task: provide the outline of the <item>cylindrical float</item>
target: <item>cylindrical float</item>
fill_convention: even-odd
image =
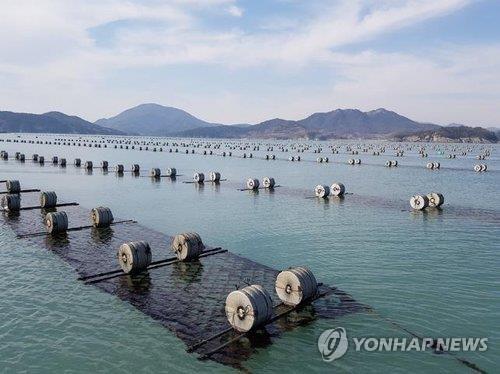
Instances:
[[[254,178],[249,178],[246,183],[247,190],[248,189],[253,190],[257,190],[259,187],[260,183],[258,179]]]
[[[411,197],[410,201],[410,205],[412,209],[417,210],[422,210],[429,206],[429,200],[427,196],[423,195],[415,195]]]
[[[316,295],[318,286],[316,279],[310,270],[304,267],[295,267],[281,272],[277,275],[275,286],[276,292],[281,301],[286,305],[295,306],[300,304]]]
[[[12,194],[20,193],[21,189],[21,186],[19,181],[17,180],[7,180],[6,183],[6,188],[9,193]]]
[[[429,203],[429,207],[440,207],[444,202],[444,196],[440,193],[430,192],[427,196]]]
[[[148,243],[144,241],[138,241],[136,242],[130,242],[122,244],[119,248],[117,255],[120,266],[125,273],[130,274],[134,274],[146,270],[152,261],[152,254],[151,249]]]
[[[203,183],[205,178],[203,173],[199,172],[198,172],[194,174],[193,179],[196,182],[201,184],[202,183]]]
[[[188,232],[190,233],[185,233],[176,235],[172,243],[171,248],[175,253],[177,258],[182,261],[187,261],[192,260],[198,258],[203,251],[205,247],[203,243],[199,234],[192,232]]]
[[[233,291],[226,297],[225,310],[227,318],[231,326],[236,330],[240,332],[246,332],[261,326],[271,319],[273,312],[272,301],[268,292],[261,285],[251,285],[239,290]]]
[[[330,187],[330,192],[332,196],[343,196],[345,193],[345,186],[341,183],[334,182]]]
[[[96,207],[98,208],[93,208],[91,212],[91,219],[94,227],[98,227],[100,228],[105,227],[109,227],[110,225],[114,220],[114,218],[110,208],[106,207]]]
[[[53,191],[49,191],[47,192],[41,192],[40,197],[40,206],[43,208],[52,208],[56,206],[57,202],[57,196],[55,192]]]
[[[66,212],[61,211],[59,212],[51,212],[46,215],[45,219],[45,223],[47,232],[52,234],[64,232],[68,229],[68,218]]]
[[[273,189],[275,185],[275,181],[274,178],[270,177],[264,177],[263,180],[263,186],[264,188]]]
[[[21,199],[20,195],[16,194],[8,194],[2,196],[0,202],[2,209],[10,212],[19,211],[21,206]]]
[[[153,178],[159,178],[161,175],[161,170],[158,168],[152,168],[150,172],[150,176]]]
[[[219,172],[215,172],[213,171],[209,173],[210,181],[215,182],[219,182],[221,178],[221,174]]]
[[[330,187],[326,185],[317,185],[315,188],[315,196],[321,198],[327,198],[330,194]]]

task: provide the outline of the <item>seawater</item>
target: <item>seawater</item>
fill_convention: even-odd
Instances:
[[[19,179],[23,187],[56,191],[60,202],[78,201],[84,207],[109,206],[118,217],[135,219],[145,226],[170,234],[196,230],[209,245],[218,246],[278,269],[300,264],[310,267],[319,281],[336,286],[348,292],[358,301],[372,306],[377,312],[348,315],[334,320],[319,320],[286,333],[272,345],[257,352],[244,366],[250,371],[273,372],[278,370],[323,372],[335,370],[343,372],[466,372],[470,370],[449,355],[426,352],[355,352],[351,348],[344,357],[331,363],[324,363],[317,348],[317,338],[325,329],[342,326],[350,337],[376,337],[409,336],[378,315],[389,319],[422,336],[459,337],[488,337],[488,350],[484,352],[465,352],[457,354],[489,372],[495,372],[500,364],[500,262],[498,253],[500,234],[500,147],[494,144],[491,158],[484,161],[475,160],[475,153],[449,160],[427,145],[429,158],[420,158],[413,148],[402,157],[394,157],[390,148],[382,156],[335,154],[328,153],[328,142],[317,142],[331,162],[320,164],[313,162],[317,155],[310,152],[301,154],[302,162],[257,159],[271,152],[283,160],[294,152],[233,151],[233,157],[207,156],[192,154],[0,142],[0,149],[8,151],[11,157],[19,150],[29,158],[33,152],[45,156],[45,167],[31,162],[0,161],[0,179]],[[0,369],[5,372],[157,372],[227,372],[235,370],[210,362],[199,362],[173,334],[128,304],[77,281],[74,270],[53,254],[18,239],[2,218],[0,232],[2,281],[0,285]],[[153,167],[176,167],[180,175],[175,182],[164,178],[157,183],[146,177],[134,178],[129,173],[117,178],[111,167],[119,163],[128,169],[132,163],[139,163],[144,175]],[[412,194],[439,191],[446,196],[442,212],[410,212],[408,201]],[[310,200],[315,184],[343,182],[349,194],[342,200]],[[239,191],[248,177],[273,176],[281,186],[272,193]],[[193,173],[201,171],[207,175],[210,170],[220,171],[226,181],[217,186],[208,183],[202,187],[182,182],[191,180]],[[96,168],[91,175],[71,164],[76,157],[99,164],[100,160],[109,160],[110,170],[107,174]],[[53,155],[67,158],[68,166],[62,169],[49,163]],[[475,163],[487,163],[489,172],[475,173],[472,169]],[[427,170],[424,165],[430,161],[441,161],[441,170]],[[387,159],[398,159],[399,167],[386,169],[383,165]],[[361,166],[346,165],[349,158],[362,158]],[[255,158],[240,159],[242,152],[253,153]]]

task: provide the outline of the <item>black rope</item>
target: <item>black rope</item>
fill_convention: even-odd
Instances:
[[[36,206],[22,207],[18,210],[25,210],[44,209],[48,209],[58,207],[73,206],[77,206],[80,204],[76,202],[71,202],[69,203],[65,203],[57,204],[52,207],[47,207],[47,208],[40,206]]]
[[[87,285],[93,284],[123,276],[132,275],[138,275],[143,273],[146,271],[166,266],[176,263],[183,262],[182,260],[176,259],[175,260],[167,261],[159,264],[153,265],[148,266],[145,270],[139,273],[135,274],[130,274],[122,272],[117,274],[115,274],[102,278],[93,279],[83,282]],[[202,254],[197,258],[207,257],[213,255],[227,252],[227,249],[219,249],[221,250],[214,251],[209,253]]]
[[[86,281],[92,278],[96,278],[103,277],[120,273],[122,273],[123,269],[118,269],[112,271],[104,272],[92,275],[79,277],[77,280],[84,281]],[[176,260],[177,260],[177,257],[172,257],[164,259],[152,262],[151,262],[149,266],[153,266]],[[221,250],[221,247],[216,247],[202,252],[202,254],[209,253],[215,251]]]
[[[37,233],[18,234],[16,238],[20,239],[28,237],[32,237],[48,235],[50,233],[44,232],[35,232]],[[92,225],[85,225],[83,226],[75,227],[66,229],[66,232],[79,231],[81,230],[94,228],[94,226]],[[111,223],[110,226],[126,223],[137,223],[137,221],[133,220],[122,220],[124,221],[119,221]]]
[[[39,192],[40,192],[40,189],[27,189],[25,190],[20,190],[19,192],[15,193],[12,194],[24,193]],[[7,191],[1,191],[0,194],[11,194],[11,192]]]
[[[396,322],[392,320],[387,317],[383,316],[372,308],[369,308],[368,311],[373,314],[377,316],[381,319],[405,332],[421,341],[423,341],[424,338],[420,336],[416,333],[408,329]],[[447,354],[453,357],[454,359],[470,368],[480,373],[484,374],[488,373],[482,369],[474,363],[473,363],[468,360],[461,357],[456,356],[453,352],[443,350],[439,350],[439,347],[436,347],[434,353],[442,353]]]

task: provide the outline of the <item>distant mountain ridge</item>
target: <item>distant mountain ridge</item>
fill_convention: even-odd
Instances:
[[[101,119],[95,122],[98,125],[133,134],[156,136],[167,136],[178,132],[209,127],[218,125],[201,120],[183,110],[171,107],[162,106],[158,104],[149,103],[147,104],[142,104],[124,111],[114,117]]]
[[[76,134],[92,134],[115,135],[123,135],[123,132],[102,127],[76,116],[69,116],[60,112],[50,112],[42,114],[23,113],[19,113],[7,111],[0,111],[0,132],[33,133],[53,133]]]
[[[399,114],[382,108],[365,112],[357,109],[337,109],[329,112],[315,113],[303,119],[298,120],[272,119],[253,125],[246,124],[224,125],[204,121],[180,109],[154,104],[141,104],[108,119],[100,119],[93,124],[77,116],[71,116],[58,112],[51,112],[40,114],[0,112],[0,132],[24,132],[47,133],[128,135],[222,138],[300,139],[316,139],[320,140],[337,139],[375,139],[421,141],[425,139],[432,141],[487,142],[498,141],[499,134],[479,127],[474,128],[456,124],[452,124],[444,127],[436,124],[417,122]]]
[[[383,138],[390,134],[401,133],[409,133],[428,130],[439,129],[439,125],[417,122],[386,109],[379,109],[365,112],[355,109],[337,109],[329,112],[315,113],[301,120],[272,119],[255,125],[236,130],[231,126],[217,126],[206,129],[196,129],[184,131],[176,134],[182,136],[201,137],[209,137],[226,135],[222,137],[250,137],[286,139],[291,138],[325,139],[340,138]]]

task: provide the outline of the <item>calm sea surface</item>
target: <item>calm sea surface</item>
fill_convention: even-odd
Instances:
[[[19,179],[23,187],[56,191],[60,201],[77,201],[84,207],[109,206],[117,217],[135,219],[144,225],[169,234],[192,230],[197,231],[207,244],[223,247],[258,262],[280,269],[295,265],[308,265],[319,281],[336,286],[349,293],[357,300],[374,308],[379,314],[353,314],[333,320],[320,320],[286,333],[268,348],[258,351],[244,366],[254,372],[327,372],[471,372],[451,356],[423,352],[355,352],[351,349],[344,357],[332,363],[324,363],[317,348],[317,338],[326,329],[342,326],[350,337],[377,337],[408,336],[381,317],[387,318],[422,336],[457,337],[488,337],[488,350],[484,352],[465,352],[458,354],[489,372],[498,372],[500,355],[500,146],[493,145],[490,159],[481,162],[475,159],[482,146],[476,146],[468,155],[450,159],[445,158],[453,146],[464,149],[467,145],[426,145],[429,158],[419,158],[416,144],[401,157],[394,157],[394,151],[387,145],[387,152],[380,156],[363,153],[353,156],[346,154],[344,145],[352,142],[334,143],[342,146],[339,154],[331,154],[327,142],[311,142],[330,158],[329,164],[318,164],[313,150],[301,154],[302,162],[285,161],[294,151],[282,152],[275,147],[273,152],[233,150],[233,157],[203,156],[201,147],[191,154],[160,152],[0,142],[0,148],[13,157],[15,151],[46,156],[45,166],[28,162],[0,161],[0,179]],[[172,333],[127,303],[77,281],[75,271],[54,254],[17,239],[4,219],[0,219],[0,232],[2,280],[0,284],[0,372],[228,372],[234,369],[210,362],[199,362]],[[118,177],[111,170],[118,162],[128,170],[133,162],[139,164],[144,175],[153,167],[176,167],[180,175],[175,182],[165,179],[154,183],[150,178]],[[433,191],[444,193],[445,203],[441,212],[410,212],[408,200],[415,193],[425,194]],[[317,183],[330,184],[335,181],[344,183],[348,194],[343,201],[308,199]],[[280,186],[274,193],[239,191],[248,177],[273,176]],[[213,169],[229,180],[219,186],[186,184],[198,170],[207,174]],[[96,168],[91,175],[71,165],[76,157],[99,164],[102,159],[110,162],[110,172],[106,174]],[[55,155],[68,159],[67,169],[51,165],[50,158]],[[489,171],[478,174],[471,169],[477,163],[486,163]],[[424,165],[430,161],[441,161],[441,170],[427,170]],[[382,165],[389,159],[399,160],[399,168],[387,168]],[[362,158],[361,166],[346,165],[348,158]],[[274,154],[282,160],[268,161],[261,159],[266,154]],[[239,158],[244,152],[253,153],[254,159]],[[34,139],[34,135],[23,135],[25,139]]]

